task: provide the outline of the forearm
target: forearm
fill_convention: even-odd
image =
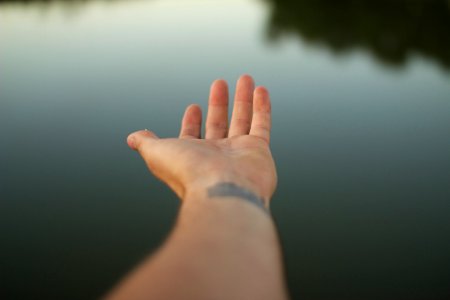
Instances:
[[[284,283],[282,259],[280,246],[275,226],[269,213],[248,200],[238,196],[211,196],[207,189],[200,189],[189,193],[183,201],[178,220],[170,237],[158,252],[128,278],[115,294],[117,299],[264,299],[287,299]]]

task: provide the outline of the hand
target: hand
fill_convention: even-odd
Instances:
[[[263,87],[254,88],[253,79],[247,75],[243,75],[238,80],[236,89],[234,105],[231,121],[228,130],[228,90],[227,83],[223,80],[216,80],[211,86],[208,111],[206,122],[205,138],[201,139],[201,131],[202,115],[201,108],[197,105],[188,106],[183,117],[179,138],[158,138],[153,132],[146,130],[137,131],[129,135],[127,141],[131,148],[138,151],[153,174],[170,186],[181,199],[185,199],[186,195],[206,188],[217,183],[226,182],[233,183],[249,190],[264,199],[266,207],[276,187],[277,179],[275,165],[269,148],[271,119],[271,105],[268,91]]]

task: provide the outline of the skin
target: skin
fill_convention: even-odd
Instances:
[[[288,299],[278,233],[269,212],[271,198],[275,190],[277,182],[276,168],[270,151],[271,105],[268,90],[262,86],[254,88],[254,81],[250,76],[244,75],[238,78],[231,121],[228,123],[228,88],[225,80],[215,80],[211,87],[205,129],[205,137],[201,139],[202,117],[201,108],[197,105],[188,106],[183,117],[179,138],[159,138],[152,131],[142,130],[130,134],[127,140],[129,147],[138,151],[153,174],[167,184],[179,197],[182,203],[175,227],[166,241],[157,252],[130,274],[108,295],[107,299]]]

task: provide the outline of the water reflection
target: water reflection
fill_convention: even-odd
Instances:
[[[418,54],[431,58],[442,65],[446,69],[450,69],[450,1],[434,0],[393,0],[366,0],[362,1],[342,0],[267,0],[272,6],[272,12],[269,29],[270,36],[273,40],[287,33],[293,33],[302,37],[306,42],[325,45],[338,54],[354,48],[362,48],[368,50],[378,59],[391,65],[400,66],[404,65],[412,54]]]
[[[430,58],[443,66],[445,70],[450,70],[450,1],[442,0],[364,0],[360,1],[344,0],[264,0],[271,5],[271,13],[268,30],[269,39],[274,41],[286,34],[294,34],[299,36],[308,43],[324,45],[329,48],[335,53],[344,53],[349,50],[356,49],[364,49],[368,51],[381,61],[392,66],[404,66],[410,56],[416,54]],[[48,4],[57,2],[66,3],[69,7],[76,8],[89,0],[0,0],[0,5],[6,3],[18,3],[27,4],[31,3]]]

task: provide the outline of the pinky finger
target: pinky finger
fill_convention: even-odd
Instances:
[[[253,115],[250,132],[249,134],[258,137],[262,139],[268,143],[270,142],[271,118],[271,106],[269,93],[266,88],[261,86],[256,88],[254,92],[253,111]]]

